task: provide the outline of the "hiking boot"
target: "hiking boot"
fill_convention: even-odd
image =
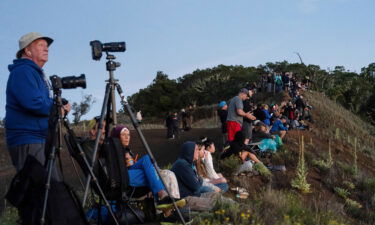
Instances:
[[[171,215],[163,219],[161,222],[162,225],[177,224],[182,224],[182,223],[177,211],[174,211]],[[194,221],[193,220],[190,215],[188,211],[189,210],[180,209],[181,214],[185,222],[185,224],[190,224]]]
[[[162,199],[157,201],[156,204],[156,209],[164,211],[170,209],[174,208],[172,199],[168,196],[167,196]],[[181,208],[185,206],[186,204],[186,200],[184,199],[174,199],[175,202],[178,208]]]

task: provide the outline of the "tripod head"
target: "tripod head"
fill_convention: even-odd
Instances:
[[[107,61],[106,63],[106,67],[107,71],[115,71],[117,67],[120,67],[121,65],[121,63],[113,61],[113,60],[117,58],[114,55],[110,54],[107,52],[105,52],[107,56],[106,57]]]

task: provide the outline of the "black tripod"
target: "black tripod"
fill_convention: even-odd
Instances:
[[[54,107],[51,113],[49,123],[50,131],[54,131],[48,135],[46,146],[46,150],[48,154],[47,169],[48,174],[46,184],[46,190],[43,203],[43,207],[41,219],[41,225],[45,225],[45,219],[47,207],[48,198],[51,185],[52,169],[53,171],[56,159],[56,153],[60,152],[62,148],[62,128],[64,124],[69,134],[76,146],[75,146],[78,150],[81,157],[85,163],[86,169],[93,178],[93,182],[94,182],[98,190],[99,194],[103,200],[111,216],[117,225],[119,225],[117,220],[96,178],[92,168],[89,163],[81,147],[78,142],[74,133],[70,128],[67,120],[68,119],[64,120],[63,113],[63,102],[61,96],[61,86],[55,84],[57,82],[53,82],[54,103]],[[51,81],[53,78],[51,76]]]
[[[62,107],[61,88],[53,88],[54,96],[54,102],[55,104],[50,116],[49,122],[52,126],[49,127],[49,130],[53,130],[53,133],[49,137],[45,148],[48,152],[47,171],[47,176],[45,196],[44,196],[42,213],[41,220],[41,225],[45,225],[45,217],[47,208],[47,204],[50,188],[51,183],[52,171],[54,168],[56,156],[56,152],[61,150],[62,142],[62,128],[61,124],[63,116],[62,113]]]
[[[107,57],[106,68],[109,73],[109,79],[107,80],[106,89],[99,122],[98,127],[99,131],[103,128],[103,122],[106,115],[106,127],[105,132],[107,138],[109,135],[109,126],[112,121],[114,125],[118,124],[117,123],[115,95],[115,89],[120,96],[122,105],[124,110],[128,112],[132,122],[133,126],[137,132],[149,156],[154,167],[165,188],[166,186],[164,181],[162,178],[156,161],[144,136],[142,132],[139,127],[139,124],[129,104],[126,100],[121,87],[118,82],[114,77],[114,72],[116,68],[120,66],[120,63],[113,61],[116,56],[106,53]],[[98,149],[100,137],[101,133],[97,132],[94,148],[92,161],[91,165],[94,164]],[[86,181],[85,192],[83,200],[83,206],[85,205],[87,198],[89,186],[91,180],[91,176],[89,175]],[[180,218],[182,223],[185,224],[184,219],[173,198],[171,198],[174,206]],[[166,188],[166,193],[170,196],[169,190]],[[112,115],[112,120],[111,119],[111,113]]]

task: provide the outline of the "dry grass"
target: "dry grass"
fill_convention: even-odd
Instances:
[[[349,111],[331,100],[321,93],[313,92],[305,92],[304,94],[308,100],[309,103],[314,107],[312,111],[315,121],[315,126],[321,129],[324,129],[324,131],[319,130],[322,136],[339,139],[339,141],[344,142],[349,146],[354,147],[354,141],[356,137],[358,141],[357,144],[358,150],[369,153],[370,155],[375,156],[374,148],[375,144],[375,128],[368,123],[364,122],[361,118],[355,115]]]

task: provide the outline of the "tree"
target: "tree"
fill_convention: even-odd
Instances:
[[[91,107],[96,101],[93,97],[92,95],[84,95],[82,101],[79,103],[74,102],[72,105],[72,109],[73,111],[72,115],[74,116],[73,122],[77,125],[80,121],[82,116],[88,113]]]

